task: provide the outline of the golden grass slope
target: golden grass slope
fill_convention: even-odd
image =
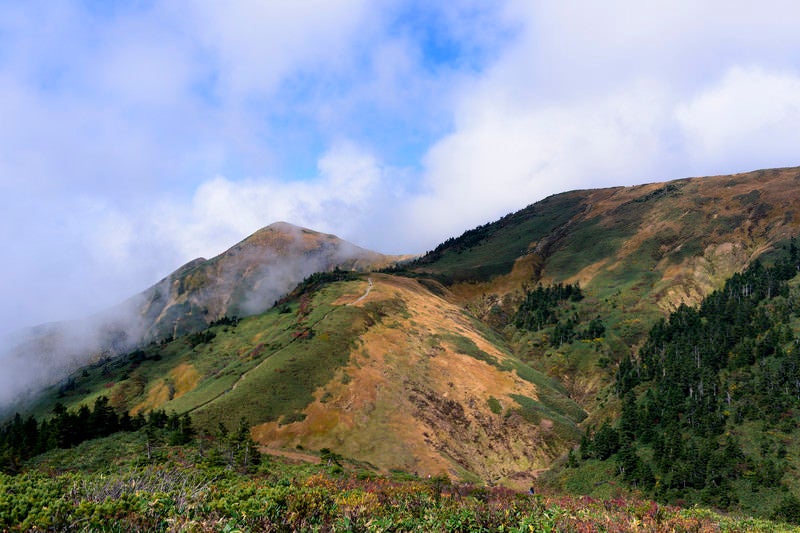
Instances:
[[[663,310],[670,310],[682,303],[693,305],[719,286],[721,282],[782,241],[797,235],[800,209],[800,168],[785,168],[722,176],[695,178],[629,187],[590,191],[586,200],[590,208],[582,215],[586,219],[599,217],[603,226],[612,227],[620,223],[618,218],[621,208],[627,203],[639,202],[646,203],[645,197],[673,188],[674,192],[665,194],[649,205],[634,222],[632,234],[614,254],[588,266],[568,280],[590,286],[600,272],[619,270],[629,263],[642,260],[639,256],[646,254],[650,269],[659,276],[653,286],[655,303]]]
[[[433,294],[413,279],[372,274],[373,287],[368,296],[356,304],[368,310],[374,322],[358,340],[348,363],[334,379],[317,391],[316,400],[304,410],[305,420],[283,425],[272,421],[253,428],[257,441],[275,447],[329,448],[340,454],[368,462],[384,470],[395,469],[433,475],[445,473],[457,477],[474,477],[487,481],[526,480],[574,443],[578,435],[574,421],[562,416],[550,418],[542,415],[535,424],[523,415],[512,394],[538,400],[544,391],[510,369],[500,369],[511,357],[481,332],[474,321],[459,307]],[[343,306],[358,300],[367,289],[367,281],[354,285],[354,291],[334,302]],[[493,363],[463,353],[457,348],[466,338]]]
[[[154,409],[158,409],[168,402],[181,397],[196,388],[202,377],[197,370],[190,364],[183,362],[169,371],[168,377],[161,379],[154,383],[148,391],[146,399],[130,410],[130,414],[134,416],[141,412],[148,412]]]

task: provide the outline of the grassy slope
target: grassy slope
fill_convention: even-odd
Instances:
[[[373,274],[374,285],[365,299],[367,280],[332,283],[284,308],[208,330],[206,339],[198,335],[182,337],[164,345],[151,345],[145,351],[76,372],[71,390],[51,389],[33,410],[38,417],[47,414],[59,400],[72,410],[102,394],[110,397],[113,406],[137,413],[156,408],[191,413],[198,426],[212,432],[220,421],[231,427],[243,416],[255,428],[254,433],[261,443],[286,448],[332,449],[351,457],[366,460],[383,469],[400,469],[493,481],[521,474],[526,479],[579,439],[577,425],[586,415],[557,382],[513,357],[504,342],[457,306],[436,295],[414,280]],[[501,407],[491,408],[490,397]]]
[[[644,311],[652,311],[672,306],[678,301],[697,300],[748,261],[769,250],[771,245],[792,235],[797,226],[794,215],[800,207],[800,200],[794,192],[800,181],[799,169],[779,169],[739,175],[689,179],[638,186],[570,192],[553,196],[490,224],[466,232],[462,237],[448,241],[417,263],[417,269],[475,282],[510,273],[517,262],[527,255],[537,255],[541,263],[540,276],[529,280],[576,280],[602,298],[619,297],[622,302]],[[492,276],[482,276],[483,271],[491,272]]]
[[[441,245],[435,253],[422,259],[419,266],[420,270],[443,275],[454,281],[485,281],[493,277],[511,272],[517,259],[529,253],[540,255],[545,254],[558,238],[569,230],[569,222],[585,209],[581,193],[567,193],[553,196],[515,213],[510,214],[498,221],[467,233],[466,238],[457,239],[450,245]]]
[[[316,449],[328,447],[348,456],[357,457],[384,467],[430,473],[447,472],[451,475],[495,479],[542,467],[579,435],[575,424],[584,416],[579,407],[565,397],[558,384],[512,358],[503,346],[489,342],[460,308],[429,292],[416,281],[389,276],[373,275],[374,287],[367,298],[357,304],[369,315],[369,329],[360,337],[349,361],[337,378],[318,390],[315,401],[304,412],[308,418],[291,424],[267,423],[254,429],[257,439],[290,447],[299,445]],[[531,409],[514,400],[513,394],[538,402],[534,416],[524,417]],[[501,398],[503,410],[496,414],[489,408],[489,397]],[[547,431],[529,423],[535,416],[546,421]],[[358,290],[347,297],[352,302],[358,297]]]
[[[419,273],[429,272],[456,283],[449,288],[478,315],[502,330],[505,322],[494,320],[491,312],[501,309],[508,315],[515,310],[525,286],[558,281],[580,283],[588,298],[574,307],[582,321],[601,316],[606,326],[606,337],[590,347],[579,343],[550,350],[542,338],[506,330],[516,355],[537,368],[566,383],[573,397],[583,402],[584,407],[594,412],[600,403],[594,401],[613,373],[613,364],[637,345],[654,321],[681,303],[695,304],[735,272],[800,232],[794,213],[800,212],[800,197],[795,193],[800,182],[799,169],[779,169],[729,176],[687,179],[666,183],[562,193],[444,243],[412,267]]]

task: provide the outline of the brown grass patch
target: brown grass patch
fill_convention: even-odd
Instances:
[[[764,252],[766,248],[758,248],[755,253],[748,252],[741,243],[723,242],[707,246],[702,256],[688,258],[679,264],[667,264],[663,266],[661,288],[657,301],[660,308],[666,311],[670,311],[676,308],[679,304],[696,305],[706,296],[721,285],[728,278],[747,264],[752,257]]]
[[[170,400],[172,389],[169,383],[165,380],[161,380],[153,385],[148,392],[147,397],[143,402],[131,409],[131,416],[135,416],[141,412],[144,413],[158,408]]]
[[[201,377],[198,371],[191,365],[187,363],[182,363],[169,372],[174,386],[174,393],[173,398],[177,398],[195,389],[199,383]]]
[[[185,394],[195,389],[200,381],[201,377],[197,370],[191,365],[187,363],[181,363],[169,372],[169,377],[159,380],[153,384],[147,392],[146,399],[134,407],[130,412],[132,416],[159,408],[168,402]]]
[[[516,260],[510,273],[498,276],[489,281],[476,283],[468,282],[453,284],[448,291],[453,295],[452,302],[461,305],[472,302],[483,295],[488,294],[506,295],[520,289],[523,284],[528,284],[532,285],[539,281],[539,271],[542,265],[542,258],[537,254],[531,253],[522,256]]]
[[[566,283],[578,283],[583,287],[587,287],[590,283],[601,271],[609,269],[608,260],[605,259],[589,265],[580,270],[577,274],[566,280]]]

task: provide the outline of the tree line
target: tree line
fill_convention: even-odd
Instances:
[[[170,439],[177,444],[186,442],[195,434],[189,415],[166,414],[163,410],[155,410],[145,415],[140,413],[133,418],[126,412],[119,416],[110,405],[107,396],[101,396],[95,399],[92,409],[84,404],[74,411],[67,410],[63,404],[57,403],[53,410],[51,417],[38,421],[32,416],[24,418],[18,413],[7,423],[0,428],[0,469],[7,473],[15,473],[20,469],[23,462],[35,456],[56,448],[71,448],[85,441],[111,435],[120,431],[136,431],[143,429],[149,431],[165,429],[175,434]]]
[[[800,306],[788,282],[798,274],[798,250],[793,238],[787,255],[768,268],[757,260],[742,273],[737,273],[695,307],[683,305],[654,325],[636,357],[627,357],[620,363],[615,380],[616,392],[621,401],[621,415],[615,424],[607,422],[585,435],[580,448],[581,458],[616,459],[619,473],[629,483],[667,501],[687,498],[728,509],[738,503],[734,486],[748,481],[752,490],[781,487],[787,452],[782,440],[765,436],[771,432],[796,433],[796,414],[800,412],[800,338],[795,337],[789,323],[800,315]],[[744,422],[761,423],[760,452],[745,454],[739,438]]]
[[[571,312],[566,308],[565,303],[582,301],[584,295],[578,283],[572,284],[555,283],[548,285],[537,285],[533,290],[527,290],[517,310],[512,319],[512,323],[518,328],[530,331],[540,331],[546,328],[552,328],[548,333],[549,342],[551,346],[557,348],[563,344],[583,339],[593,339],[602,337],[605,332],[605,326],[600,317],[596,317],[585,323],[576,312]]]

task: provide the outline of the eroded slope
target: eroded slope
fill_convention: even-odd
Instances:
[[[368,329],[357,337],[348,363],[338,371],[336,377],[315,392],[315,401],[302,411],[306,418],[286,425],[274,420],[253,428],[259,442],[286,447],[329,448],[344,455],[364,460],[384,468],[399,469],[431,474],[444,473],[496,481],[507,477],[527,478],[534,471],[545,467],[579,437],[576,424],[585,415],[556,383],[511,358],[497,338],[492,337],[459,307],[432,293],[414,280],[383,275],[372,275],[374,286],[366,299],[358,300],[367,282],[356,285],[336,302],[343,305],[353,301],[368,314]]]

